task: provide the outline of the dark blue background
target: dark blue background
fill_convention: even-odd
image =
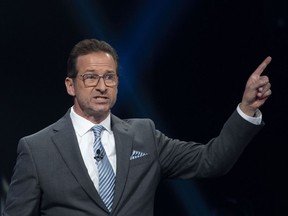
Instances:
[[[120,57],[120,81],[118,102],[112,112],[122,118],[137,117],[152,118],[158,128],[171,137],[204,142],[217,135],[223,124],[239,103],[248,77],[266,56],[271,55],[273,60],[265,72],[271,79],[273,95],[261,109],[266,126],[247,148],[230,173],[222,177],[202,180],[172,181],[164,181],[159,188],[156,201],[156,215],[222,215],[280,215],[287,214],[287,140],[287,105],[288,59],[287,0],[251,0],[234,1],[222,0],[218,1],[198,0],[145,0],[134,1],[130,0],[114,1],[71,0],[27,1],[0,0],[0,27],[1,115],[0,174],[5,181],[9,182],[16,157],[17,143],[20,137],[36,132],[61,117],[72,104],[72,100],[66,93],[64,84],[67,57],[73,45],[84,38],[96,38],[107,41],[118,50]]]

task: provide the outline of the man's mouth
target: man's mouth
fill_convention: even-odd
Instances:
[[[104,96],[97,96],[93,98],[97,101],[95,102],[102,103],[106,103],[109,98]]]

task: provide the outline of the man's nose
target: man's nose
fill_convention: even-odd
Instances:
[[[105,91],[107,88],[103,77],[99,77],[98,84],[97,82],[96,89],[97,89],[101,91]]]

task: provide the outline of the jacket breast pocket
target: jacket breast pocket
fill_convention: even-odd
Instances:
[[[145,155],[145,156],[137,158],[130,160],[130,167],[139,166],[137,165],[145,164],[143,165],[150,163],[151,163],[152,159],[153,158],[149,155]]]
[[[130,161],[129,173],[128,178],[133,179],[141,179],[145,178],[145,174],[146,176],[147,174],[155,171],[151,171],[157,167],[156,163],[150,155],[146,155],[146,156],[140,158],[134,159]]]

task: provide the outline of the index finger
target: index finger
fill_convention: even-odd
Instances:
[[[253,75],[255,75],[260,76],[265,69],[271,61],[272,59],[269,55],[257,68],[253,73]]]

